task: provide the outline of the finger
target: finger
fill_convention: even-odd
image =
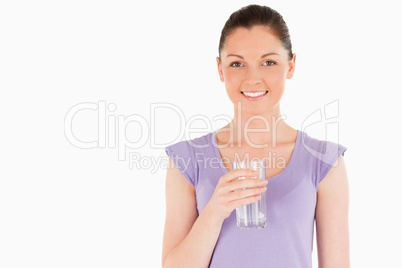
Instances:
[[[261,193],[265,192],[267,189],[267,187],[263,186],[264,187],[259,187],[248,189],[240,190],[229,193],[228,196],[229,201],[232,201],[245,198],[256,195],[258,195]]]
[[[239,189],[248,188],[253,188],[267,185],[268,184],[268,180],[266,179],[242,179],[240,180],[235,180],[229,183],[227,189],[230,191],[234,191]]]
[[[232,170],[228,173],[223,176],[222,178],[227,182],[234,180],[239,177],[255,177],[259,176],[259,172],[251,169],[235,169],[237,170]]]
[[[228,205],[231,209],[234,209],[241,206],[253,203],[259,200],[260,200],[261,196],[259,195],[253,195],[255,196],[246,197],[248,198],[239,199],[229,202]]]

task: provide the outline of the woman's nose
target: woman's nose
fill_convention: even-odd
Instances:
[[[249,68],[247,71],[245,78],[245,83],[251,85],[256,85],[261,83],[262,79],[261,75],[258,69],[256,68]]]

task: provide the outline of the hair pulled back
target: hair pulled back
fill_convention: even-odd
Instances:
[[[221,32],[221,34],[218,51],[219,55],[219,59],[221,59],[221,52],[224,48],[227,37],[235,30],[238,28],[243,27],[250,30],[253,26],[265,26],[272,30],[275,35],[281,42],[283,46],[288,52],[288,57],[290,61],[293,58],[292,47],[289,31],[287,26],[282,16],[276,11],[268,6],[264,6],[253,4],[241,8],[231,14],[229,18],[226,22]]]

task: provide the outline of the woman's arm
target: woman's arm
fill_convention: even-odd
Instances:
[[[260,193],[265,192],[268,181],[265,179],[249,179],[235,180],[239,177],[254,177],[260,175],[257,171],[249,169],[235,169],[220,177],[216,187],[212,196],[198,217],[197,213],[195,189],[186,179],[175,166],[171,159],[169,159],[169,166],[166,179],[166,215],[162,255],[162,266],[166,268],[170,267],[175,268],[198,268],[196,267],[204,268],[208,267],[217,241],[222,227],[223,221],[230,216],[234,209],[241,206],[255,202],[260,198]]]
[[[201,268],[205,268],[209,266],[210,260],[222,226],[223,220],[214,222],[214,218],[208,215],[209,211],[206,207],[199,216],[197,212],[195,190],[192,186],[175,166],[169,157],[169,166],[166,177],[166,214],[163,240],[162,259],[162,267],[167,268],[171,267],[176,268],[184,267]]]
[[[317,195],[316,220],[317,251],[319,268],[350,268],[349,243],[349,230],[348,223],[349,197],[348,180],[343,156],[341,155],[324,179],[320,182]]]

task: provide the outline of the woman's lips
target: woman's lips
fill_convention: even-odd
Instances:
[[[254,97],[250,96],[247,96],[243,91],[241,92],[242,94],[247,100],[252,101],[256,101],[260,100],[266,96],[268,92],[269,91],[265,91],[265,93],[263,95]],[[257,93],[262,92],[264,91],[260,91],[256,92],[251,92],[253,93]],[[246,92],[248,93],[247,90]]]

